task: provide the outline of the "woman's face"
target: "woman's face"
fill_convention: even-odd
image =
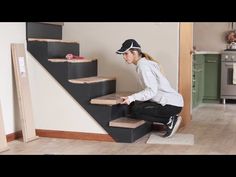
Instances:
[[[123,56],[124,60],[129,64],[134,63],[136,61],[135,58],[135,53],[130,52],[132,51],[128,51],[124,53]]]

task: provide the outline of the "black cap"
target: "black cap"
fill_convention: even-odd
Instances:
[[[136,40],[132,39],[129,39],[127,40],[123,43],[121,48],[115,52],[118,54],[122,54],[131,49],[140,49],[141,51],[141,47]]]

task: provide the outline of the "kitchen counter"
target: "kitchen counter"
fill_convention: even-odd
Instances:
[[[195,51],[194,55],[195,54],[221,54],[221,52],[213,51]]]

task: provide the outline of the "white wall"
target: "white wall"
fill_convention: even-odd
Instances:
[[[2,107],[2,111],[4,123],[5,131],[6,134],[12,133],[20,129],[19,116],[19,112],[17,108],[17,105],[15,101],[17,97],[16,96],[14,91],[15,89],[15,85],[13,82],[13,75],[12,68],[11,53],[10,44],[13,43],[25,43],[26,36],[25,29],[25,23],[0,23],[0,98]]]
[[[27,51],[27,64],[32,102],[33,113],[36,129],[42,129],[72,131],[96,133],[101,133],[106,134],[105,130],[76,102],[71,97],[38,63]],[[25,39],[26,39],[25,23],[0,23],[0,50],[1,48],[0,57],[0,97],[2,108],[5,131],[6,134],[8,134],[21,130],[18,105],[16,93],[16,87],[13,81],[13,75],[11,58],[10,43],[26,43]]]
[[[197,50],[204,51],[215,51],[219,52],[225,49],[227,44],[225,41],[225,36],[231,29],[232,31],[232,23],[230,22],[195,22],[193,28],[193,45],[196,46]]]
[[[63,29],[63,39],[68,40],[75,40],[79,42],[81,54],[83,56],[94,58],[98,58],[98,75],[109,76],[115,76],[117,79],[117,91],[136,91],[140,89],[138,83],[134,65],[129,65],[125,63],[121,55],[115,54],[116,50],[120,48],[122,43],[129,38],[135,38],[140,44],[143,51],[148,53],[152,56],[160,61],[171,84],[176,90],[178,87],[178,74],[179,28],[179,23],[103,23],[96,22],[96,23],[89,22],[83,23],[71,23],[65,22]]]

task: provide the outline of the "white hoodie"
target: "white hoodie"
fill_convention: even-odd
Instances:
[[[142,87],[143,90],[132,95],[128,96],[130,103],[137,100],[138,101],[146,101],[148,100],[159,103],[163,106],[167,104],[170,105],[178,106],[179,107],[183,107],[183,99],[181,95],[175,90],[172,88],[169,82],[160,71],[160,67],[159,66],[156,62],[148,60],[144,58],[140,58],[142,59],[138,60],[136,70],[138,74],[140,83]]]

